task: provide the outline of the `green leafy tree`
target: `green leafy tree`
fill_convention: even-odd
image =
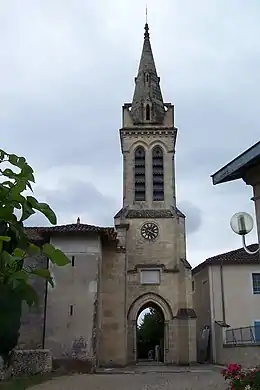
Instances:
[[[53,281],[49,269],[41,268],[32,269],[24,266],[24,261],[27,257],[42,254],[47,256],[51,262],[58,266],[64,266],[68,264],[69,260],[64,253],[49,243],[46,243],[40,247],[31,243],[24,227],[24,222],[33,214],[37,211],[45,215],[51,224],[55,225],[57,221],[55,214],[48,204],[39,202],[32,196],[24,194],[28,191],[33,192],[31,184],[35,182],[33,169],[29,165],[24,157],[19,157],[13,154],[9,154],[0,149],[0,355],[3,359],[5,364],[8,365],[10,361],[11,353],[17,344],[19,336],[20,323],[22,307],[22,302],[25,301],[29,306],[36,305],[38,299],[37,294],[29,282],[32,275],[46,279],[53,287]]]
[[[144,317],[142,321],[137,330],[138,343],[139,342],[144,344],[157,345],[155,344],[159,343],[159,340],[163,338],[164,334],[164,322],[162,314],[157,310],[153,308],[152,308],[148,311],[150,312],[145,313]]]

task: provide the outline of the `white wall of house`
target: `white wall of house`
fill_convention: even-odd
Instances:
[[[258,265],[247,264],[227,265],[223,265],[223,274],[224,296],[225,303],[226,323],[233,328],[245,327],[253,325],[255,320],[260,320],[260,294],[254,294],[253,290],[252,273],[260,273],[260,260]],[[212,312],[216,320],[222,321],[222,311],[221,288],[220,266],[210,266],[209,273],[212,269],[212,279],[211,277],[212,289],[211,287],[213,309]]]
[[[46,322],[45,348],[50,348],[55,358],[69,357],[73,354],[87,357],[91,359],[93,354],[92,347],[92,339],[94,308],[94,304],[97,297],[97,285],[101,256],[101,245],[99,235],[86,235],[81,237],[70,235],[57,235],[51,238],[51,243],[57,248],[61,249],[71,260],[74,255],[74,266],[70,264],[64,267],[57,267],[50,264],[50,270],[53,275],[55,283],[55,288],[48,287]]]

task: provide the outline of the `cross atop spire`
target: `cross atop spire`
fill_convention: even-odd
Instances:
[[[132,104],[131,114],[135,124],[143,124],[147,123],[162,124],[165,112],[162,95],[159,83],[160,83],[160,78],[158,77],[151,47],[149,29],[147,21],[145,24],[145,28],[143,48],[139,65],[138,74],[135,80],[135,87]]]

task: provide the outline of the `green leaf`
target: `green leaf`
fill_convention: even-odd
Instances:
[[[6,155],[8,154],[1,149],[0,150],[0,160],[3,160],[5,156]]]
[[[12,203],[13,207],[20,210],[22,207],[20,203],[16,201],[12,201]]]
[[[4,250],[2,253],[2,259],[5,265],[9,265],[10,266],[13,262],[14,264],[14,261],[13,256],[8,253],[8,252]]]
[[[31,206],[30,204],[31,203],[25,202],[22,206],[23,211],[22,214],[20,221],[23,221],[27,219],[32,215],[36,213],[35,212]]]
[[[20,166],[18,165],[19,157],[14,154],[10,154],[8,159],[11,164],[16,166]]]
[[[10,194],[11,198],[15,200],[20,201],[24,199],[25,201],[25,199],[21,194],[26,188],[26,180],[19,180],[19,181],[15,183],[15,184],[12,188],[10,192]]]
[[[43,269],[37,269],[31,270],[31,274],[38,276],[48,281],[53,288],[54,286],[54,282],[49,270],[45,268],[41,268]]]
[[[11,179],[16,179],[18,175],[11,170],[10,168],[6,168],[3,172],[2,170],[2,174],[7,177]]]
[[[22,168],[22,170],[20,174],[19,175],[20,178],[25,178],[25,179],[30,181],[34,183],[35,181],[34,175],[33,174],[34,172],[32,168],[28,163],[25,163]]]
[[[43,245],[42,249],[44,254],[50,259],[52,263],[58,266],[64,266],[70,263],[70,261],[66,255],[60,250],[55,248],[52,244],[47,243]]]
[[[16,280],[20,281],[19,280],[27,281],[28,279],[28,275],[26,271],[24,270],[18,270],[18,271],[13,273],[10,278],[10,280],[14,281]]]
[[[40,249],[37,245],[31,243],[30,242],[27,250],[27,254],[31,256],[37,255],[40,254],[41,250]]]
[[[30,182],[28,181],[26,182],[27,188],[28,186],[32,193],[33,191],[33,190]]]
[[[6,185],[10,187],[10,188],[14,187],[14,183],[10,181],[5,181],[1,183],[1,186],[6,186]]]
[[[18,284],[16,290],[18,290],[21,294],[22,298],[27,302],[28,306],[37,305],[39,301],[38,296],[36,292],[32,286],[24,281],[20,281],[22,282]]]
[[[31,196],[27,196],[27,201],[31,204],[32,208],[33,208],[39,211],[47,217],[51,224],[52,223],[53,225],[57,224],[57,219],[55,214],[48,204],[44,203],[39,203],[35,198]]]
[[[8,242],[12,239],[10,237],[6,236],[0,236],[0,241]]]
[[[14,249],[13,254],[13,256],[21,258],[25,257],[26,253],[25,251],[19,248],[15,248],[17,249]]]
[[[13,154],[9,154],[9,155],[8,159],[11,164],[20,168],[21,169],[23,169],[24,165],[28,164],[26,163],[26,159],[23,157],[18,157],[17,155]]]
[[[0,220],[3,220],[8,221],[13,219],[13,215],[14,207],[10,206],[4,206],[6,207],[1,207],[0,210]]]
[[[10,242],[11,238],[7,236],[0,236],[0,253],[2,250],[3,246],[3,242]]]

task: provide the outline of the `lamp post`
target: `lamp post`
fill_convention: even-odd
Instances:
[[[254,254],[258,253],[260,249],[260,247],[258,247],[258,249],[254,251],[250,251],[247,247],[246,245],[245,236],[252,231],[254,223],[252,218],[251,215],[245,212],[240,212],[233,215],[230,221],[230,225],[232,230],[237,234],[241,236],[242,236],[242,242],[244,250],[249,254],[253,255]]]

